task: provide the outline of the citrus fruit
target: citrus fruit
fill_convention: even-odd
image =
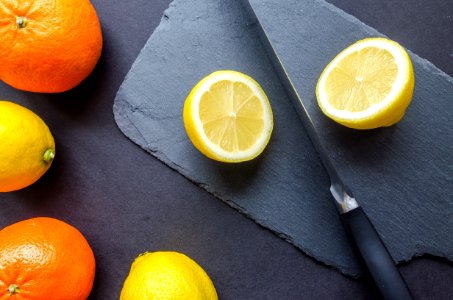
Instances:
[[[184,104],[183,115],[184,124],[188,135],[195,147],[202,153],[212,159],[223,162],[240,162],[253,159],[263,151],[269,141],[273,127],[273,114],[268,98],[258,83],[250,77],[240,72],[228,70],[223,70],[212,73],[204,78],[191,90]]]
[[[86,300],[92,288],[95,271],[95,261],[93,253],[88,243],[81,233],[74,227],[61,221],[50,218],[33,218],[16,223],[6,227],[0,231],[0,299],[43,300]]]
[[[368,38],[357,42],[342,51],[326,66],[317,83],[316,92],[318,103],[323,113],[333,120],[345,126],[357,129],[369,129],[388,126],[392,125],[400,121],[412,99],[414,84],[414,76],[412,64],[409,56],[402,46],[395,42],[385,38]]]
[[[0,192],[7,192],[17,190],[30,185],[39,179],[49,168],[55,155],[55,144],[52,135],[47,126],[41,118],[28,109],[12,102],[4,101],[0,101]]]
[[[207,300],[218,299],[214,285],[207,274],[197,263],[185,255],[177,252],[147,252],[137,257],[133,263],[129,274],[124,283],[119,300],[144,300],[148,299],[159,300]]]
[[[68,90],[76,86],[92,72],[100,56],[102,47],[102,36],[100,24],[96,13],[89,0],[30,0],[26,1],[1,1],[0,6],[0,79],[18,89],[34,92],[54,93]]]

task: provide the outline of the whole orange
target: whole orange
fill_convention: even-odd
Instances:
[[[93,253],[88,243],[82,234],[74,227],[64,222],[51,218],[42,217],[25,220],[6,227],[0,231],[0,299],[43,300],[85,300],[92,289],[95,271],[95,261]]]
[[[18,89],[34,92],[54,93],[66,91],[76,86],[91,73],[100,57],[102,46],[102,34],[99,20],[95,10],[89,0],[33,0],[11,1],[0,1],[0,79]]]

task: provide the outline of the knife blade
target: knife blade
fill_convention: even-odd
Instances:
[[[281,82],[290,98],[293,102],[295,108],[330,178],[331,183],[330,190],[332,197],[344,223],[346,228],[355,244],[357,249],[371,276],[383,298],[395,300],[413,299],[410,291],[404,279],[401,275],[385,245],[361,206],[354,197],[352,191],[348,185],[342,180],[322,144],[317,134],[313,123],[286,70],[266,33],[252,7],[249,0],[243,0],[244,5],[249,14],[257,25],[257,30],[263,45],[267,52],[269,57],[272,62]]]

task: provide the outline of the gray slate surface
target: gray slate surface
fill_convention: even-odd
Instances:
[[[267,38],[296,91],[323,146],[327,151],[340,175],[351,187],[356,197],[364,207],[388,246],[389,250],[397,260],[408,260],[414,255],[428,253],[453,259],[453,126],[453,79],[426,60],[409,51],[413,63],[416,80],[413,100],[403,120],[395,126],[368,131],[351,130],[334,123],[323,115],[317,104],[315,93],[316,83],[324,67],[343,49],[357,40],[372,36],[383,35],[332,5],[320,0],[303,1],[287,0],[249,0],[250,4]]]
[[[144,149],[193,181],[266,227],[272,230],[321,262],[335,267],[348,274],[357,275],[360,270],[352,252],[328,192],[329,181],[307,136],[269,61],[249,20],[239,1],[183,1],[175,0],[166,12],[160,25],[152,35],[131,69],[117,95],[114,108],[116,122],[124,134]],[[191,88],[204,76],[218,69],[235,69],[251,75],[260,83],[270,98],[275,120],[275,126],[272,138],[263,155],[253,162],[237,165],[224,165],[205,158],[192,146],[185,133],[181,115],[184,100]],[[398,226],[390,228],[380,226],[379,230],[389,244],[394,258],[404,260],[421,251],[409,244],[386,238],[389,231],[399,231],[399,237],[404,236],[405,242],[411,235],[426,234],[417,226],[409,229]],[[431,253],[441,255],[448,243],[441,234],[419,239],[424,243],[428,239],[431,245],[436,245]],[[387,222],[391,207],[382,206],[380,211],[370,211],[370,217],[375,221]],[[423,216],[427,219],[441,215],[438,210],[444,210],[445,206],[441,205]],[[430,225],[423,221],[418,223],[422,227]]]

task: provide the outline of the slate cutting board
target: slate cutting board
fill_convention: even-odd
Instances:
[[[417,254],[429,253],[453,259],[453,168],[453,128],[451,124],[453,117],[453,79],[430,63],[409,51],[413,63],[416,80],[413,99],[404,119],[395,126],[367,131],[358,131],[343,127],[325,117],[317,105],[315,90],[317,81],[324,67],[344,48],[361,38],[383,35],[332,5],[322,0],[301,1],[289,0],[251,0],[247,2],[260,26],[260,33],[267,48],[277,67],[283,68],[308,113],[310,122],[341,176],[351,186],[355,196],[363,205],[395,258],[405,260],[411,259],[409,252],[404,255],[402,249],[415,249]],[[295,102],[297,110],[301,105]]]
[[[226,2],[218,0],[202,1],[183,1],[175,0],[166,12],[160,25],[152,35],[131,69],[116,97],[114,108],[115,118],[121,130],[144,149],[190,179],[264,226],[270,229],[325,264],[331,265],[348,274],[357,275],[360,271],[328,192],[329,181],[307,136],[269,61],[249,18],[239,1]],[[184,131],[181,115],[184,100],[193,85],[204,76],[217,69],[234,69],[245,72],[259,81],[268,95],[274,111],[275,129],[267,149],[260,158],[248,164],[234,165],[224,165],[208,160],[194,149]],[[451,247],[442,230],[440,235],[428,236],[421,230],[428,225],[423,219],[409,229],[399,226],[381,229],[385,236],[395,230],[398,237],[422,233],[421,246],[432,245],[428,252],[442,256],[452,257],[445,254]],[[386,238],[386,242],[392,245],[391,250],[396,260],[406,260],[421,251],[410,244]],[[370,218],[386,223],[388,211],[370,211]],[[443,204],[424,214],[428,219],[438,216],[447,207]]]

